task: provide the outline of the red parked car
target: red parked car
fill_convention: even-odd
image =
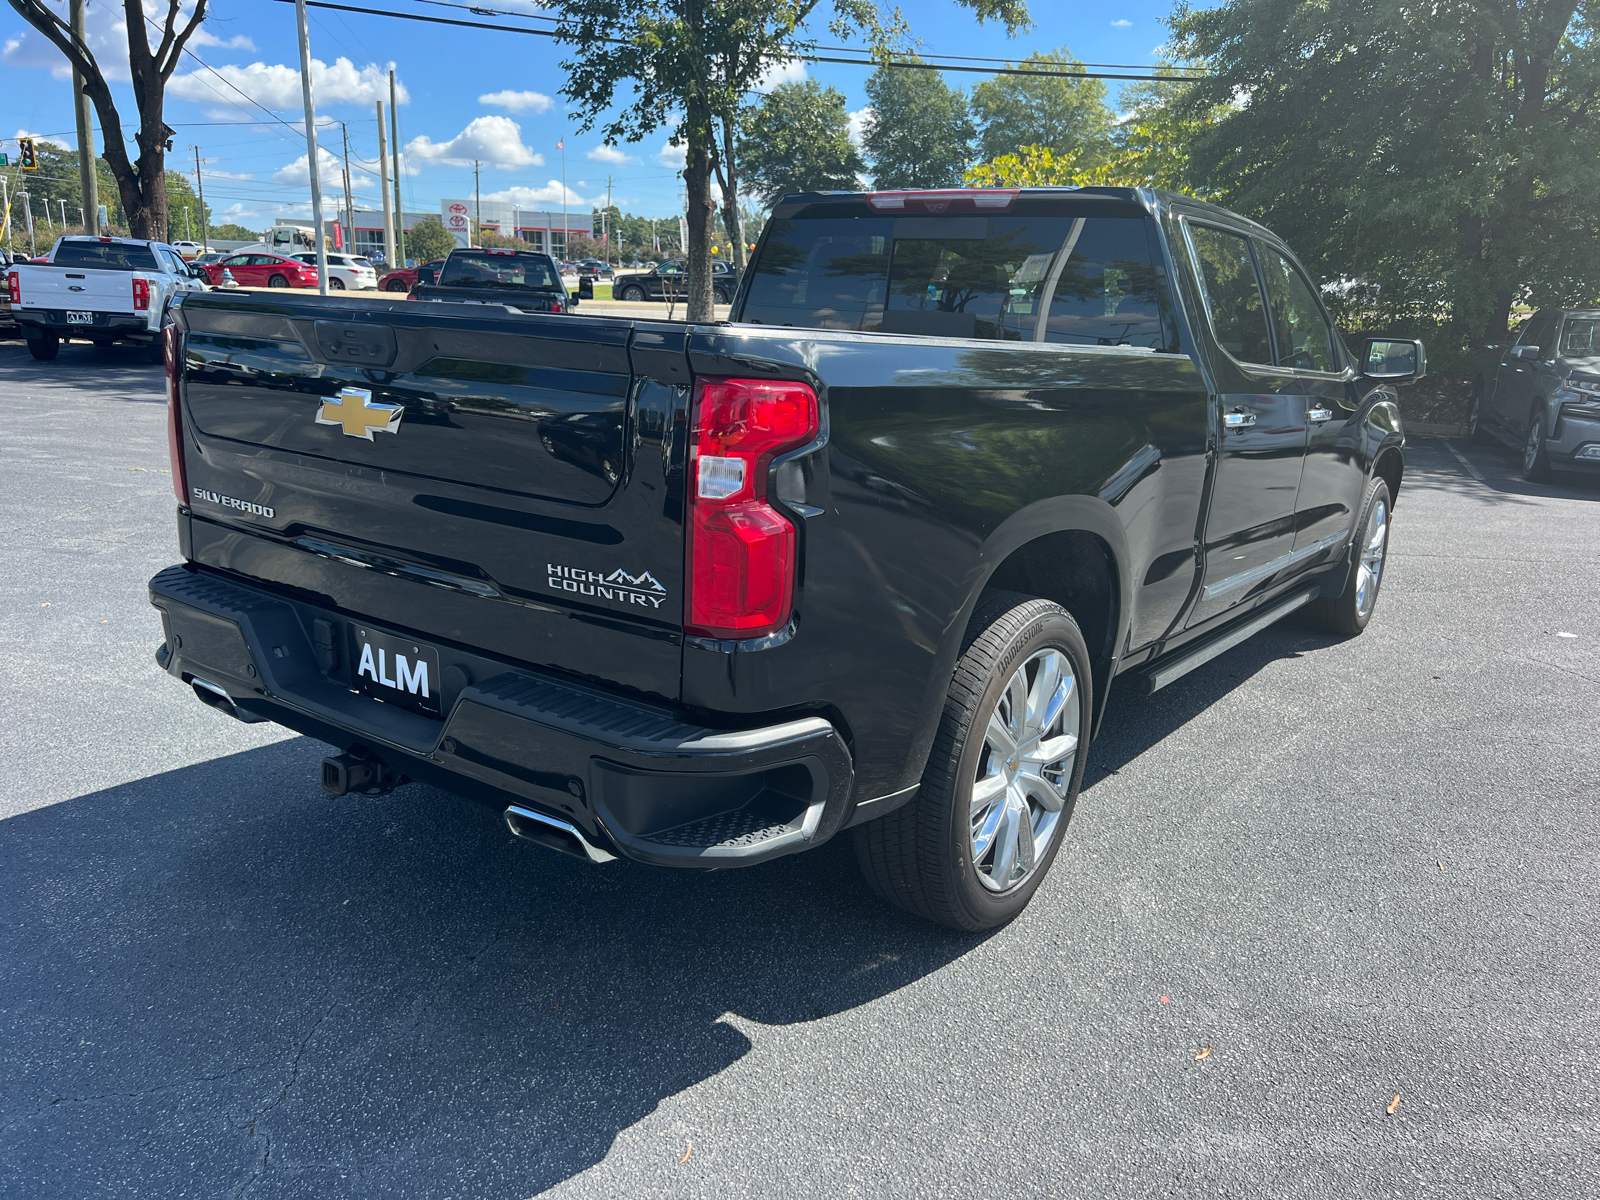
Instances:
[[[252,286],[317,288],[319,280],[316,268],[279,254],[267,252],[249,252],[233,255],[202,267],[212,285],[221,285],[225,278],[224,271],[231,273],[233,280],[241,286]]]
[[[386,273],[379,279],[378,287],[381,291],[392,292],[409,292],[418,282],[429,283],[435,282],[438,274],[444,262],[442,258],[409,268],[397,268]]]

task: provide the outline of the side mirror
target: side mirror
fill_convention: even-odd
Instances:
[[[1367,339],[1362,356],[1362,372],[1365,377],[1397,384],[1412,383],[1426,375],[1426,356],[1423,344],[1420,340]]]
[[[1519,360],[1537,360],[1541,347],[1535,345],[1523,344],[1514,347],[1510,353],[1511,358]]]
[[[579,281],[578,288],[578,295],[579,299],[588,299],[592,300],[594,295],[593,277],[589,276],[582,276]]]

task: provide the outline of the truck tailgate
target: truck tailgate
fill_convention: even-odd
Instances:
[[[669,700],[678,698],[682,628],[684,426],[688,373],[682,326],[520,315],[494,308],[361,300],[308,300],[211,293],[186,297],[176,313],[183,332],[183,396],[192,561],[283,588],[413,637],[491,652],[506,659],[604,680]]]
[[[13,267],[18,273],[22,308],[66,309],[129,314],[135,312],[132,282],[135,278],[149,280],[149,276],[136,272],[52,266],[42,263]]]

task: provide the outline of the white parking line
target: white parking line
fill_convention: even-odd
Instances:
[[[1461,452],[1457,450],[1451,441],[1447,439],[1442,439],[1449,452],[1453,455],[1472,478],[1481,483],[1486,483],[1485,477],[1481,473]]]

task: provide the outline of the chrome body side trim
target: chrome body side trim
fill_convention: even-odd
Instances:
[[[1345,543],[1349,537],[1348,530],[1322,538],[1318,541],[1240,573],[1204,587],[1204,599],[1210,599],[1258,582],[1327,550],[1337,548]]]

